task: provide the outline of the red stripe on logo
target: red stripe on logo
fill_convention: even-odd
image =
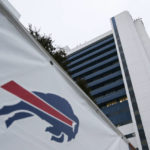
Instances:
[[[11,81],[1,86],[4,89],[15,95],[25,101],[40,109],[61,121],[70,126],[74,125],[73,124],[73,121],[60,112],[55,109],[51,106],[43,101],[39,98],[34,95],[33,94],[22,87],[15,82],[13,81]]]

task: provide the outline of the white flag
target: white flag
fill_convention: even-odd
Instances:
[[[1,6],[0,9],[0,149],[5,150],[84,150],[129,150],[128,143],[124,141],[121,137],[110,124],[106,121],[104,116],[99,114],[102,112],[96,112],[95,107],[72,81],[59,67],[40,47],[29,35],[15,17],[13,18],[9,12]],[[54,64],[49,64],[51,60]]]

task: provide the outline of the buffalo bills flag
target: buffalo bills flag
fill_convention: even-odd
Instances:
[[[112,124],[105,116],[74,83],[59,66],[40,46],[29,34],[18,20],[18,14],[11,5],[1,0],[0,3],[0,149],[5,150],[51,150],[125,150],[129,150],[129,143],[123,136]],[[54,64],[50,63],[51,60]]]

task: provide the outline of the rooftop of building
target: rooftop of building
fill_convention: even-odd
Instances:
[[[79,45],[74,48],[69,50],[67,48],[67,53],[68,55],[72,55],[78,51],[83,50],[81,49],[86,48],[95,43],[98,42],[106,37],[110,36],[112,34],[112,30],[109,31],[101,35],[96,37],[91,40]]]

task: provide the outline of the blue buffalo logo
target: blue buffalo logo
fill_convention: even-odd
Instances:
[[[75,138],[76,134],[78,133],[79,121],[77,117],[74,113],[72,109],[70,104],[63,98],[57,95],[49,93],[34,92],[30,92],[25,89],[15,82],[11,81],[7,83],[1,86],[3,89],[15,95],[21,99],[22,100],[18,103],[13,105],[5,106],[4,107],[0,109],[0,115],[4,115],[17,111],[14,115],[15,116],[9,117],[5,122],[8,129],[15,121],[29,117],[31,117],[35,115],[44,120],[50,124],[50,126],[46,127],[45,131],[52,133],[51,140],[62,143],[64,140],[64,135],[67,135],[68,141],[70,141]]]

